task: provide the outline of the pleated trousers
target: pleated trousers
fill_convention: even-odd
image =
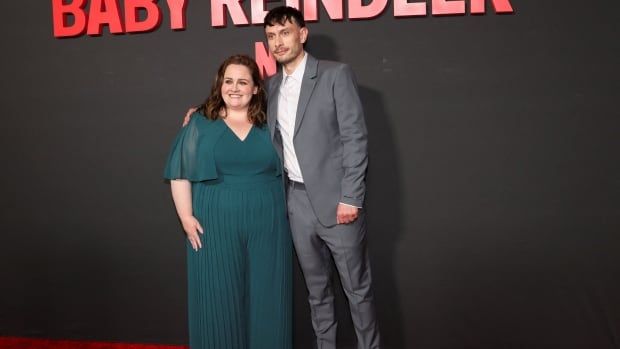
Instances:
[[[288,349],[292,347],[292,283],[291,279],[292,245],[285,207],[283,190],[280,179],[272,176],[263,181],[254,179],[244,182],[222,180],[196,183],[192,185],[194,214],[203,227],[204,233],[201,237],[203,247],[196,252],[187,244],[189,334],[191,349]]]

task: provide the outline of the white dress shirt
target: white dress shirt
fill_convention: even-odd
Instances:
[[[280,85],[278,100],[277,121],[282,138],[283,145],[284,167],[291,181],[303,183],[303,177],[295,150],[293,140],[295,127],[297,108],[299,100],[302,82],[305,70],[308,55],[304,50],[304,57],[293,73],[288,75],[283,68],[282,81]],[[346,206],[357,207],[357,206],[341,203]]]
[[[278,104],[277,119],[278,124],[282,137],[283,144],[284,166],[290,180],[297,182],[303,183],[303,177],[294,147],[293,140],[297,109],[300,93],[308,55],[304,51],[304,57],[292,74],[287,75],[283,68],[283,79],[280,85]]]

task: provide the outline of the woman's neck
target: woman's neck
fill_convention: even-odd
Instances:
[[[247,109],[248,108],[239,110],[231,109],[227,108],[225,112],[225,117],[230,120],[237,121],[249,121],[248,118]]]

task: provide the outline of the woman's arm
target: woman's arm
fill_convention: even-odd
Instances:
[[[192,203],[191,184],[188,180],[180,179],[178,180],[171,180],[171,190],[173,199],[176,209],[178,215],[188,239],[192,245],[193,249],[196,251],[202,247],[198,233],[203,234],[203,229],[197,219],[193,215]]]

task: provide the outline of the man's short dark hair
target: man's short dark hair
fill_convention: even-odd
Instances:
[[[264,27],[277,25],[275,24],[285,25],[286,21],[296,24],[300,27],[305,27],[305,21],[302,13],[298,9],[288,6],[280,6],[273,9],[268,12],[264,19]]]

